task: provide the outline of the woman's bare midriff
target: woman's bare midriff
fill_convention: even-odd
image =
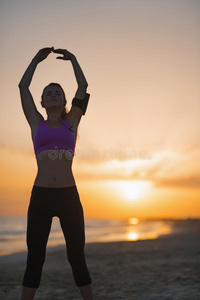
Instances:
[[[38,170],[36,178],[34,182],[35,187],[36,186],[47,187],[67,187],[74,186],[75,182],[72,171],[72,162],[73,158],[70,152],[69,152],[65,150],[60,150],[56,149],[58,150],[45,150],[39,153],[38,153],[36,158],[37,160]]]

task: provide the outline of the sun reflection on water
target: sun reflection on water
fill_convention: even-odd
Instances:
[[[129,241],[136,241],[140,238],[139,237],[138,233],[134,232],[130,232],[126,235],[126,239]]]
[[[151,220],[151,221],[146,220],[140,221],[137,217],[133,217],[128,219],[128,224],[129,224],[126,228],[125,240],[130,241],[135,241],[147,239],[156,239],[161,235],[170,234],[172,230],[171,226],[162,221],[154,220],[156,221]]]

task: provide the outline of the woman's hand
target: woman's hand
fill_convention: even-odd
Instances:
[[[42,61],[47,58],[47,57],[54,49],[54,47],[48,47],[46,48],[40,49],[34,58],[38,63]]]
[[[67,60],[71,60],[76,57],[71,53],[68,51],[64,49],[54,49],[53,52],[56,53],[64,55],[62,56],[58,56],[57,59]]]

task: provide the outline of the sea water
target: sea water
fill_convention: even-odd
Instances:
[[[172,232],[172,225],[169,220],[140,220],[136,218],[129,218],[131,219],[119,220],[109,220],[85,219],[86,243],[97,242],[131,241],[135,241],[145,239],[155,239],[162,235],[169,234]],[[0,217],[0,255],[24,251],[26,250],[26,233],[27,221],[26,217]],[[59,219],[55,217],[53,220],[48,242],[48,247],[60,245],[65,243],[64,237],[60,226]]]

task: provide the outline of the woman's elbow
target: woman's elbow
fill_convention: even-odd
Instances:
[[[29,87],[27,85],[20,81],[18,85],[19,89],[25,88]]]
[[[86,82],[84,83],[82,83],[78,85],[78,90],[82,91],[86,91],[88,87],[88,83]]]
[[[20,81],[18,85],[18,88],[22,88],[23,86],[22,82]]]
[[[87,89],[88,88],[88,84],[86,80],[83,85],[83,88]]]

